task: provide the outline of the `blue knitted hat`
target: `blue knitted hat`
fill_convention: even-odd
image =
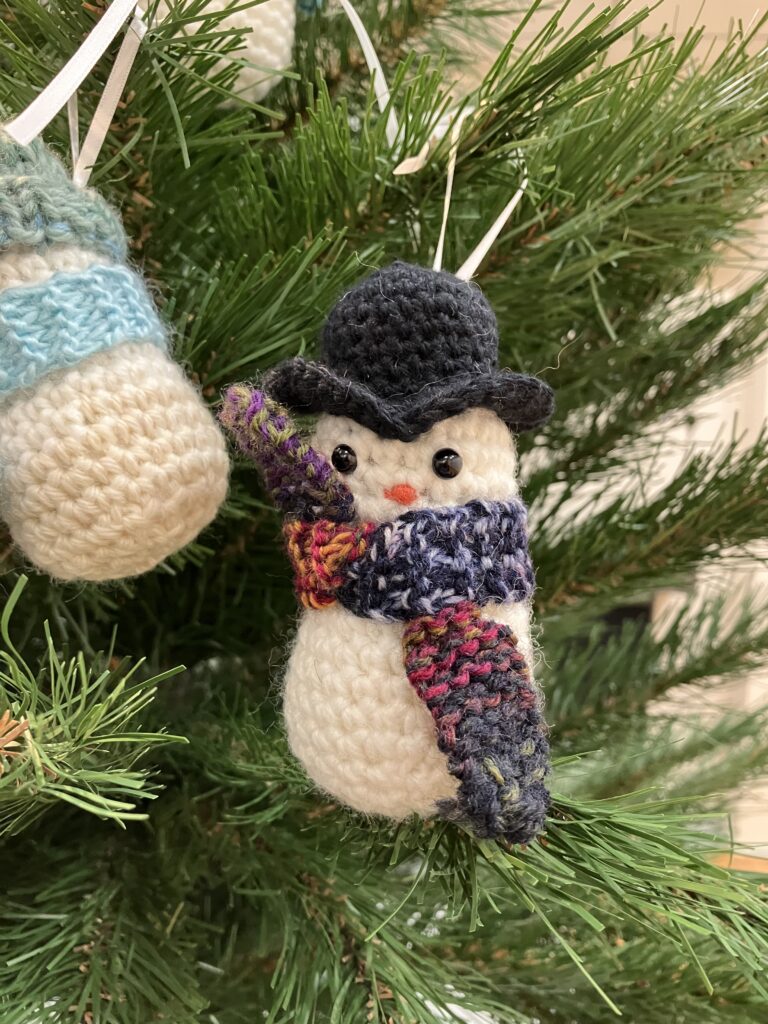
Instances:
[[[96,250],[113,261],[124,261],[127,254],[126,237],[118,216],[96,191],[76,187],[64,166],[39,139],[24,147],[0,131],[0,252],[17,245],[39,248],[58,243],[73,244]]]

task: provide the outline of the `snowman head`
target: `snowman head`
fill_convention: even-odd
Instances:
[[[513,437],[505,423],[490,409],[474,408],[442,420],[411,442],[382,438],[370,429],[347,417],[331,415],[320,416],[312,442],[333,464],[353,494],[357,515],[361,519],[379,522],[389,521],[412,509],[458,506],[474,499],[505,500],[518,495],[516,448]]]
[[[504,500],[517,495],[514,433],[536,428],[547,420],[554,408],[551,388],[538,378],[498,367],[499,337],[495,314],[479,287],[451,274],[397,262],[370,275],[341,296],[331,311],[323,329],[320,361],[292,358],[273,368],[264,379],[265,392],[295,413],[321,414],[313,443],[333,462],[352,492],[361,518],[387,522],[407,509],[459,505],[474,499]]]

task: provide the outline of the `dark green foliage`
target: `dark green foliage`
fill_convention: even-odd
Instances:
[[[644,602],[659,585],[687,586],[698,566],[762,540],[768,520],[766,439],[747,446],[724,439],[717,452],[684,454],[662,488],[652,478],[671,424],[688,415],[691,400],[744,370],[764,345],[765,280],[726,301],[692,290],[726,243],[739,242],[765,188],[768,54],[738,34],[701,70],[692,65],[697,40],[642,39],[642,17],[620,3],[577,21],[558,10],[532,40],[524,19],[470,103],[483,106],[464,126],[444,265],[456,268],[518,185],[522,151],[532,186],[480,274],[499,316],[505,363],[549,378],[558,393],[558,414],[544,432],[523,442],[522,464],[533,514],[548,707],[556,762],[552,819],[544,842],[524,851],[474,843],[451,826],[411,823],[395,828],[350,815],[314,793],[287,752],[279,717],[280,652],[294,620],[294,602],[279,539],[279,523],[248,466],[236,465],[227,507],[199,541],[144,578],[108,587],[63,587],[35,575],[20,595],[13,549],[5,546],[0,712],[28,725],[0,757],[0,1024],[252,1024],[457,1021],[460,1007],[486,1012],[503,1024],[605,1024],[619,1007],[630,1024],[759,1024],[768,1009],[762,971],[768,952],[768,907],[757,883],[712,866],[718,811],[768,763],[767,712],[694,715],[690,708],[718,682],[760,665],[768,656],[768,616],[756,600],[727,622],[719,599],[685,610],[657,633],[638,620],[612,630],[604,615],[619,604]],[[406,142],[391,153],[350,28],[333,8],[300,17],[296,70],[259,107],[230,103],[239,64],[212,70],[238,39],[203,0],[190,0],[147,37],[94,180],[121,208],[135,251],[177,331],[177,351],[213,404],[222,386],[312,347],[333,297],[370,268],[395,258],[430,261],[441,217],[448,142],[439,142],[419,175],[394,177],[397,162],[420,149],[447,108],[457,43],[492,26],[495,6],[424,0],[359,1],[388,71]],[[10,114],[32,99],[93,23],[93,8],[76,0],[16,0],[0,5],[0,105]],[[83,117],[94,110],[107,62],[82,90]],[[619,63],[606,54],[613,41],[634,35],[630,55]],[[58,118],[48,139],[65,153],[66,123]]]
[[[12,743],[0,748],[0,835],[20,832],[54,802],[68,803],[90,813],[122,823],[147,817],[136,810],[136,801],[153,796],[146,767],[134,768],[138,762],[146,762],[150,747],[184,738],[143,731],[140,724],[145,710],[154,700],[158,683],[178,672],[172,669],[160,676],[140,677],[141,663],[129,671],[123,665],[111,666],[111,654],[101,659],[104,668],[87,666],[82,652],[68,659],[61,658],[45,622],[45,652],[40,665],[31,669],[15,649],[8,633],[9,619],[26,580],[22,577],[5,605],[0,631],[4,646],[0,676],[0,705],[23,730]]]

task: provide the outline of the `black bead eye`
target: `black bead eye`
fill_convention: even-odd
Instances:
[[[433,457],[432,463],[435,474],[442,478],[455,478],[460,472],[463,465],[463,461],[461,457],[455,450],[449,448],[445,448],[437,451]]]
[[[350,474],[357,468],[357,457],[355,451],[349,446],[345,444],[340,444],[333,451],[331,460],[334,467],[342,474]]]

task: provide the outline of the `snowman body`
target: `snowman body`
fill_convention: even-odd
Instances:
[[[290,746],[316,784],[338,800],[359,811],[400,820],[412,814],[431,816],[439,801],[455,797],[458,781],[449,773],[446,756],[437,747],[434,721],[409,681],[404,666],[403,623],[378,621],[358,616],[337,603],[325,609],[303,611],[284,680],[284,715]],[[340,445],[354,452],[356,467],[344,475],[361,520],[388,522],[413,509],[459,506],[474,499],[507,500],[519,495],[516,452],[513,437],[501,419],[489,409],[472,409],[440,421],[414,441],[384,440],[367,428],[345,417],[323,415],[318,424],[312,444],[330,460]],[[486,617],[511,627],[529,667],[532,662],[529,602],[487,605]],[[441,478],[434,470],[435,455],[449,450],[461,457],[461,471],[453,478]]]
[[[337,604],[325,610],[308,610],[303,613],[286,675],[284,693],[284,715],[290,747],[314,782],[336,799],[359,811],[399,820],[413,814],[425,817],[433,815],[439,800],[454,798],[458,781],[448,772],[447,757],[437,748],[433,718],[408,681],[403,665],[403,623],[380,623],[358,616]],[[511,627],[523,646],[530,648],[528,604],[504,605],[492,604],[485,609],[488,617]]]

